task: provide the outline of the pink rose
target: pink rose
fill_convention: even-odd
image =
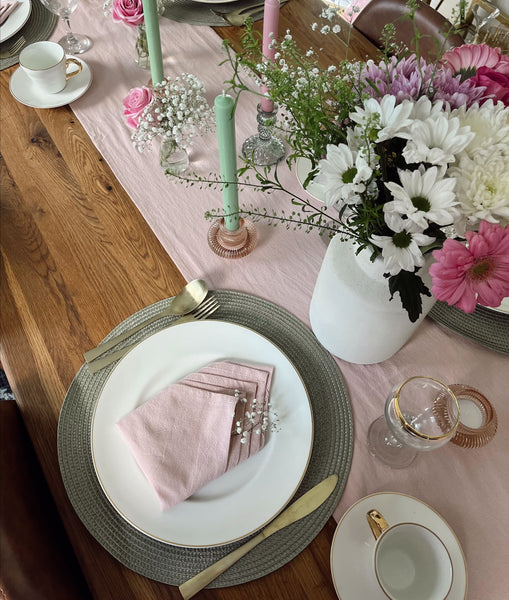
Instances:
[[[145,86],[142,87],[132,88],[123,102],[124,108],[123,114],[126,118],[127,125],[136,130],[139,122],[139,118],[145,109],[151,102],[154,96],[152,89]]]
[[[135,27],[144,23],[143,8],[142,0],[113,0],[112,13],[112,18],[114,22],[123,22],[130,26]]]
[[[494,102],[500,100],[507,106],[509,106],[509,75],[501,72],[498,72],[488,67],[479,67],[475,76],[470,79],[477,86],[483,86],[486,88],[484,96],[493,98]]]

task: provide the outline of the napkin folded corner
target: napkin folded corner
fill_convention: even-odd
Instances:
[[[212,363],[166,388],[116,423],[139,467],[156,493],[163,511],[181,502],[206,485],[262,449],[266,440],[262,425],[267,413],[273,370],[272,366],[223,361]]]

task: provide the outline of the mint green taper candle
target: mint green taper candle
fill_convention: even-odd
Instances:
[[[143,4],[144,21],[146,30],[152,82],[153,84],[161,82],[164,77],[159,25],[159,17],[157,5],[157,0],[142,0]]]
[[[215,108],[217,135],[219,152],[221,180],[229,183],[222,186],[223,207],[225,215],[238,212],[238,192],[237,175],[235,122],[233,109],[234,105],[233,98],[223,92],[215,98],[214,108]],[[225,226],[228,231],[236,231],[239,227],[239,216],[237,214],[230,216],[225,216]]]

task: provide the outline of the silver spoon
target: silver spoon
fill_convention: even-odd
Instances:
[[[208,285],[202,280],[198,279],[190,282],[176,295],[170,305],[162,311],[138,325],[133,327],[84,353],[85,362],[90,362],[133,334],[159,319],[166,316],[180,316],[188,314],[197,308],[204,300],[208,292]]]

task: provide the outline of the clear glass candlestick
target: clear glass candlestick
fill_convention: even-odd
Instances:
[[[441,447],[455,435],[459,422],[460,409],[457,398],[448,386],[437,380],[429,377],[413,377],[394,387],[386,401],[384,415],[375,420],[371,425],[368,432],[368,449],[371,455],[393,468],[405,468],[411,464],[419,451],[428,451]]]
[[[245,141],[242,147],[242,152],[244,156],[255,165],[260,166],[270,166],[276,164],[284,158],[286,151],[283,143],[281,139],[274,135],[274,129],[278,108],[274,103],[272,112],[267,112],[263,110],[261,104],[258,104],[257,111],[258,133],[252,136]]]

